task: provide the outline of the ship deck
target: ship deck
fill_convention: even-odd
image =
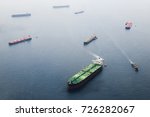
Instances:
[[[71,84],[77,84],[84,80],[85,79],[97,70],[101,67],[103,66],[96,64],[91,64],[89,65],[73,76],[68,80],[68,83]]]

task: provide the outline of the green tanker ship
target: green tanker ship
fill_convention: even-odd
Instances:
[[[76,89],[82,86],[83,85],[88,81],[94,77],[102,70],[104,62],[104,59],[100,58],[96,58],[98,59],[92,61],[94,62],[90,64],[80,71],[71,77],[68,81],[68,88],[69,90]]]

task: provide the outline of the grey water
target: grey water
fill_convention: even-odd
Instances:
[[[149,0],[71,0],[4,0],[0,0],[0,99],[27,100],[44,100],[59,99],[63,100],[78,99],[84,100],[85,99],[101,100],[110,99],[114,100],[131,99],[137,100],[138,99],[150,99],[150,32],[149,34],[150,28],[150,4]],[[102,72],[80,89],[74,92],[67,92],[67,80],[73,75],[92,62],[93,56],[88,52],[91,52],[105,59],[107,65]],[[34,38],[31,41],[17,44],[12,46],[8,46],[8,42],[20,38],[27,36],[30,35]],[[92,34],[95,34],[99,38],[86,46],[83,45],[84,40]],[[12,18],[10,15],[20,13],[28,13],[32,13],[32,17],[26,17]],[[128,60],[129,59],[139,65],[139,72],[135,72]],[[132,21],[134,26],[129,30],[125,30],[124,25],[126,21]],[[66,5],[66,4],[70,6],[69,8],[64,8],[54,9],[53,6]],[[79,15],[75,15],[74,12],[84,10],[85,12]]]

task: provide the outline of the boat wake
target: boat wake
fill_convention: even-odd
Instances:
[[[96,54],[90,51],[88,51],[88,53],[97,59],[101,57]]]
[[[120,51],[125,57],[129,62],[130,63],[132,68],[134,68],[137,73],[139,70],[139,68],[137,64],[133,62],[125,52],[122,48],[121,50],[121,47],[116,43],[112,40],[114,44]]]

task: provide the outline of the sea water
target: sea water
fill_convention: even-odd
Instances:
[[[150,28],[150,16],[148,15],[150,11],[150,4],[149,0],[80,0],[26,0],[0,0],[0,15],[1,13],[0,22],[0,95],[0,99],[150,99],[150,54],[150,36],[149,32]],[[102,72],[80,89],[74,92],[67,92],[67,80],[73,75],[92,62],[93,57],[91,53],[93,53],[105,59],[106,66]],[[28,42],[20,43],[12,46],[8,46],[8,42],[19,38],[26,37],[27,35],[31,35],[33,39]],[[91,34],[95,34],[99,38],[84,47],[83,43]],[[26,17],[12,18],[10,15],[20,13],[27,13],[25,12],[31,13],[32,17]],[[129,59],[139,65],[139,72],[135,72],[128,60]],[[130,21],[134,24],[130,30],[125,30],[125,21]],[[53,9],[57,5],[70,5],[70,8],[65,8]],[[84,13],[77,15],[73,12],[84,10]]]

